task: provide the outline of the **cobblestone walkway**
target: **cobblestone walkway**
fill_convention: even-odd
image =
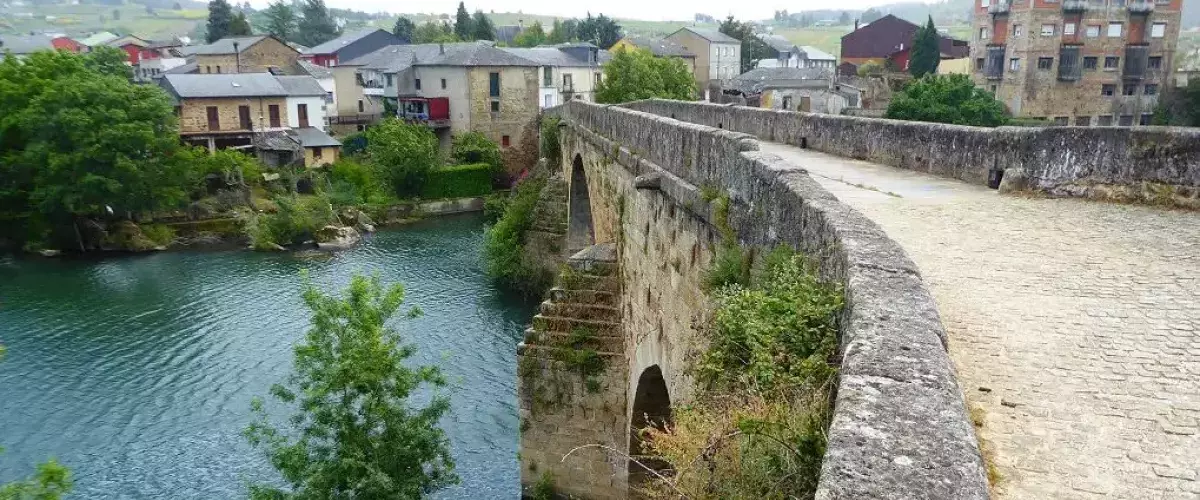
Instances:
[[[914,259],[938,303],[963,392],[985,421],[980,431],[999,477],[992,496],[1005,499],[1200,499],[1200,214],[1077,200],[1036,199],[1005,195],[959,182],[765,142],[761,147],[805,168],[830,191],[881,225]]]

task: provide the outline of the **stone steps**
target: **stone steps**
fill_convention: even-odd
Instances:
[[[541,315],[551,317],[567,317],[585,320],[601,320],[615,322],[619,321],[620,311],[614,306],[574,302],[557,302],[548,300],[541,303],[539,309]]]
[[[601,352],[622,352],[624,348],[624,341],[621,335],[613,335],[593,334],[583,338],[572,333],[550,332],[530,328],[526,329],[523,343],[527,346],[536,346],[557,349],[591,349]]]
[[[577,328],[584,328],[591,329],[596,335],[603,335],[615,333],[620,336],[621,331],[620,322],[598,320],[578,319],[569,317],[549,316],[539,314],[533,317],[532,327],[542,332],[569,333]]]
[[[566,289],[557,287],[551,289],[549,292],[550,301],[556,303],[577,303],[616,307],[618,298],[616,292],[590,289]]]
[[[598,275],[587,273],[574,272],[569,275],[560,275],[558,286],[565,289],[592,290],[615,293],[619,291],[619,282],[612,276]]]
[[[523,343],[518,346],[518,356],[537,358],[551,361],[556,360],[559,348],[549,346]],[[624,363],[625,358],[624,353],[597,350],[597,354],[608,362]]]

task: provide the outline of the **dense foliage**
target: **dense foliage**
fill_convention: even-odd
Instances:
[[[456,11],[454,27],[454,35],[460,40],[470,40],[474,32],[471,15],[466,8],[464,2],[460,1]]]
[[[1003,104],[995,99],[993,95],[975,86],[968,75],[955,74],[951,75],[932,75],[932,74],[911,82],[890,101],[885,118],[990,127],[1002,126],[1008,121],[1009,116]]]
[[[291,40],[295,33],[298,21],[296,12],[290,3],[281,0],[277,0],[269,4],[268,8],[263,12],[266,22],[266,32],[282,40]]]
[[[298,21],[294,42],[309,47],[313,47],[342,35],[336,21],[323,0],[304,0],[300,5],[302,15]]]
[[[488,274],[502,286],[528,297],[534,297],[540,294],[552,278],[537,263],[532,262],[524,250],[526,234],[533,222],[533,212],[545,181],[539,178],[528,178],[515,187],[501,217],[487,232],[484,250]]]
[[[377,168],[370,164],[364,163],[353,157],[346,157],[341,158],[328,169],[328,177],[331,202],[336,206],[378,205],[390,203],[396,199],[389,185],[382,181]]]
[[[593,43],[602,49],[609,49],[624,36],[621,26],[613,19],[603,14],[593,17],[589,12],[585,19],[577,21],[574,26],[575,32],[573,37],[565,41],[576,41]]]
[[[416,29],[415,23],[410,19],[400,15],[395,23],[392,31],[395,36],[405,43],[414,43],[414,33]]]
[[[1154,118],[1153,125],[1162,125],[1200,127],[1200,79],[1192,78],[1186,87],[1177,87],[1167,90],[1160,99]]]
[[[920,78],[928,74],[935,74],[940,61],[940,35],[930,15],[926,25],[919,28],[914,34],[909,62],[909,71],[915,78]]]
[[[183,201],[196,176],[191,163],[195,156],[181,154],[175,115],[165,93],[157,87],[131,84],[124,52],[109,48],[99,48],[86,55],[47,51],[33,53],[22,61],[9,57],[0,62],[0,222],[0,235],[19,239],[45,239],[52,228],[71,225],[76,218],[106,214],[127,214],[174,206]]]
[[[694,368],[701,387],[693,404],[672,408],[673,423],[665,428],[651,427],[644,431],[649,451],[673,465],[673,473],[648,485],[648,495],[657,498],[678,498],[681,494],[696,499],[753,498],[775,499],[811,498],[816,488],[826,444],[825,432],[829,424],[831,384],[837,370],[830,363],[836,351],[836,318],[842,307],[842,295],[836,288],[820,282],[802,255],[782,246],[769,253],[748,285],[731,284],[715,291],[716,309],[708,331],[710,344]]]
[[[596,91],[596,101],[600,103],[621,103],[650,98],[659,98],[683,100],[693,100],[696,92],[694,80],[683,61],[678,58],[662,58],[653,56],[647,49],[623,49],[615,52],[611,60],[604,68],[604,75]]]
[[[50,460],[38,465],[33,476],[7,483],[0,483],[0,500],[58,500],[68,493],[72,487],[72,481],[68,470],[54,460]],[[0,344],[0,361],[4,359],[5,351],[4,346]],[[0,446],[0,455],[5,450]]]
[[[481,163],[439,167],[431,171],[422,192],[422,199],[438,199],[482,196],[492,192],[492,180],[494,171],[492,165]]]
[[[534,47],[547,43],[547,36],[543,27],[540,21],[535,21],[530,27],[521,32],[514,38],[513,45],[519,47]]]
[[[270,392],[273,397],[295,411],[284,426],[272,425],[260,399],[252,405],[257,418],[244,433],[253,445],[261,448],[289,486],[286,490],[261,484],[251,486],[251,499],[313,499],[346,498],[368,499],[423,498],[440,488],[457,482],[447,437],[437,424],[450,408],[449,399],[435,394],[428,406],[414,407],[408,397],[424,386],[445,387],[446,379],[436,366],[409,368],[404,363],[416,350],[386,324],[403,303],[404,292],[399,283],[385,288],[379,279],[355,275],[342,298],[325,295],[309,284],[302,297],[313,314],[311,327],[295,350],[295,370],[284,385],[274,385]],[[416,316],[420,310],[413,309],[407,317]]]
[[[718,28],[720,32],[740,41],[740,72],[744,73],[754,68],[758,60],[765,58],[768,52],[768,47],[757,34],[757,26],[752,22],[739,22],[731,15],[721,22]]]
[[[234,18],[231,5],[225,0],[211,0],[208,5],[209,14],[206,29],[206,39],[209,44],[227,36]]]
[[[273,250],[276,245],[283,246],[296,244],[312,238],[319,229],[336,221],[336,217],[328,198],[321,196],[279,196],[272,199],[277,209],[273,212],[257,214],[246,222],[246,231],[250,238],[252,247],[259,250]]]
[[[451,159],[453,163],[462,164],[473,164],[480,163],[489,165],[495,173],[503,170],[503,160],[499,146],[480,132],[467,132],[454,136],[451,147]]]
[[[419,194],[429,171],[440,163],[437,138],[429,128],[421,125],[408,124],[398,119],[390,118],[368,129],[366,152],[370,162],[376,165],[382,180],[391,186],[398,196],[414,196]]]

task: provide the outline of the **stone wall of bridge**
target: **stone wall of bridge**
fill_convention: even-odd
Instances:
[[[1021,171],[1029,180],[1029,187],[1056,195],[1077,196],[1102,196],[1114,194],[1114,188],[1149,183],[1166,185],[1178,204],[1193,205],[1200,200],[1200,130],[1163,127],[1062,127],[1032,128],[1012,127],[986,128],[845,116],[815,114],[713,104],[662,100],[645,100],[624,105],[630,109],[747,134],[769,140],[851,158],[963,180],[975,184],[986,184],[990,169]]]
[[[823,276],[844,286],[847,304],[839,325],[841,366],[834,415],[818,493],[820,499],[899,498],[985,499],[988,494],[985,474],[972,427],[945,348],[945,335],[934,303],[913,263],[877,226],[824,191],[803,170],[759,149],[754,136],[713,127],[623,108],[573,102],[552,111],[563,118],[563,178],[571,178],[577,157],[585,169],[595,241],[616,243],[621,281],[620,304],[628,368],[625,422],[632,422],[641,393],[637,385],[649,372],[662,379],[672,404],[686,403],[692,388],[686,372],[688,355],[705,344],[699,328],[706,322],[707,302],[699,284],[719,241],[712,206],[699,187],[723,191],[730,198],[729,222],[743,245],[764,246],[789,244],[818,258]],[[522,439],[522,448],[578,446],[567,433],[542,433],[538,441]],[[564,466],[563,473],[623,474],[621,465],[610,461],[608,466]]]

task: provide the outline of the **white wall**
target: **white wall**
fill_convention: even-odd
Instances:
[[[710,79],[719,80],[731,79],[740,74],[740,44],[734,43],[710,43]]]
[[[396,82],[397,90],[403,94],[415,94],[425,97],[449,97],[451,132],[470,131],[470,104],[468,100],[469,84],[467,78],[467,72],[465,67],[441,66],[420,66],[412,68],[408,71],[397,74]],[[413,81],[419,77],[423,87],[419,90],[415,90]],[[446,79],[447,86],[444,90],[441,86],[441,79]]]
[[[292,128],[300,128],[298,108],[298,104],[306,104],[308,113],[308,126],[324,131],[326,127],[325,119],[326,115],[326,103],[324,98],[316,96],[310,97],[290,97],[286,98],[288,122],[288,126]]]

